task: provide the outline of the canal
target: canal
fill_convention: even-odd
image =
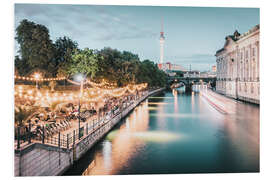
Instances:
[[[259,172],[259,106],[238,102],[236,102],[235,113],[229,114],[222,114],[210,105],[206,99],[198,94],[190,94],[166,92],[149,98],[142,103],[124,119],[98,143],[90,150],[86,153],[84,157],[74,164],[64,175],[93,175],[116,174],[152,174],[175,173],[209,173],[232,172]]]

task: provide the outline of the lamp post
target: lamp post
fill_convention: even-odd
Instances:
[[[40,74],[39,73],[35,73],[34,76],[34,77],[36,81],[36,89],[38,89],[38,81],[40,77]]]
[[[79,134],[78,138],[80,139],[80,134],[81,136],[80,131],[80,118],[81,120],[80,113],[81,104],[81,100],[83,93],[83,83],[85,78],[84,75],[80,74],[79,75],[78,74],[76,78],[79,82],[80,80],[80,93],[79,97],[78,110],[78,120]]]

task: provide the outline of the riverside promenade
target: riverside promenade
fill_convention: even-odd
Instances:
[[[204,91],[200,91],[200,95],[206,99],[210,104],[212,106],[218,111],[223,114],[234,114],[236,113],[237,103],[238,101],[234,99],[228,97],[220,94],[214,91],[210,90],[202,90]]]
[[[164,90],[164,88],[160,88],[152,91],[148,91],[141,97],[133,101],[129,102],[127,106],[113,116],[112,118],[108,119],[104,118],[96,123],[90,126],[85,123],[81,130],[83,133],[79,137],[79,133],[76,134],[76,130],[74,130],[74,136],[69,137],[69,135],[66,135],[66,138],[62,139],[59,134],[58,138],[55,136],[53,142],[47,142],[33,141],[29,144],[25,145],[21,148],[15,150],[14,163],[15,166],[14,173],[15,176],[51,176],[60,175],[64,173],[74,162],[83,157],[83,156],[88,150],[114,127],[117,123],[134,109],[138,105],[148,97],[156,93],[160,92]]]

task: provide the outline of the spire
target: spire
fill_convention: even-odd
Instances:
[[[163,29],[163,17],[161,20],[161,25],[160,40],[160,63],[163,64],[164,50],[164,43],[165,39]]]
[[[164,34],[164,32],[163,27],[164,29],[163,24],[163,16],[161,19],[161,27],[160,38],[165,39]]]
[[[161,32],[165,32],[163,30],[163,18],[162,16],[161,23]]]

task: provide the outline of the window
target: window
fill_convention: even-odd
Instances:
[[[255,56],[255,48],[252,48],[252,56]]]
[[[246,58],[248,58],[248,49],[246,52]]]
[[[254,80],[256,77],[256,68],[255,70],[256,64],[255,59],[253,59],[252,64],[253,78]]]

